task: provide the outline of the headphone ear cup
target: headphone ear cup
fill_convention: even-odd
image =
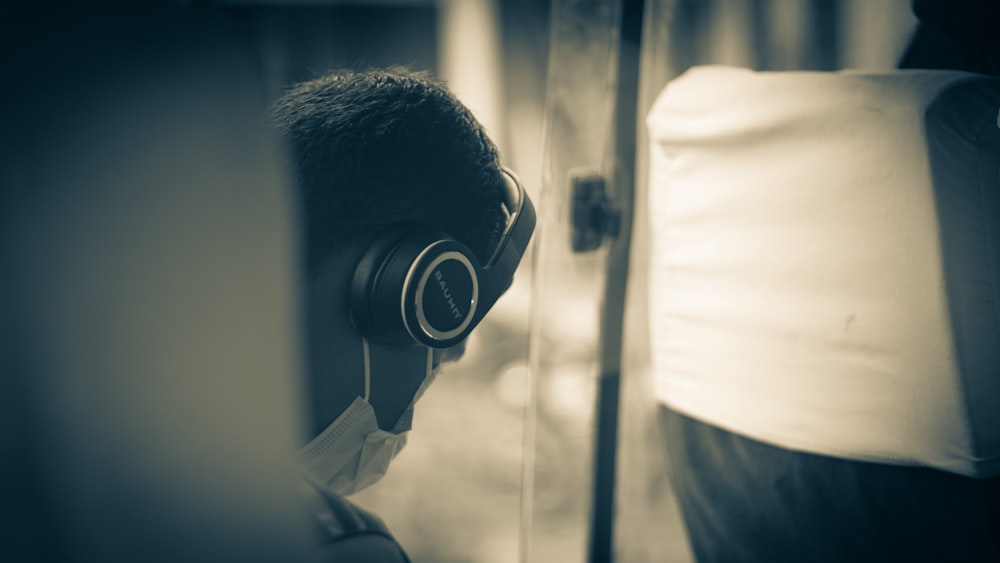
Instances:
[[[400,311],[400,302],[410,261],[399,259],[408,244],[407,232],[397,229],[393,229],[382,234],[371,244],[356,266],[350,288],[350,303],[353,320],[357,329],[369,339],[377,342],[402,344],[413,341],[405,327]]]
[[[475,325],[474,320],[478,299],[480,268],[474,256],[468,248],[444,235],[410,227],[406,229],[394,229],[377,238],[362,257],[355,269],[350,288],[351,309],[356,328],[369,339],[386,344],[420,344],[437,348],[449,347],[464,339]]]

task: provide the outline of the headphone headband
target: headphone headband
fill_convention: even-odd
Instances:
[[[505,167],[501,167],[505,188],[505,200],[503,204],[508,217],[507,224],[494,251],[484,266],[487,270],[493,268],[505,249],[508,242],[512,240],[518,250],[519,255],[523,255],[535,227],[536,219],[534,207],[521,183],[513,171]]]

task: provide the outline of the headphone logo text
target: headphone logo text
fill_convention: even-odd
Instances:
[[[453,315],[456,319],[462,319],[463,315],[455,303],[450,290],[444,280],[444,277],[440,270],[434,270],[434,276],[438,284],[442,294],[450,308]]]

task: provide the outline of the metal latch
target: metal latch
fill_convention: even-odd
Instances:
[[[573,252],[580,253],[594,251],[601,246],[605,238],[618,236],[620,222],[620,215],[607,193],[607,182],[602,175],[591,172],[570,172],[572,202],[571,207],[571,244]]]

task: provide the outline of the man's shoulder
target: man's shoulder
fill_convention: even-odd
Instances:
[[[314,517],[320,529],[322,544],[319,552],[323,560],[342,561],[407,562],[408,558],[383,521],[376,515],[352,503],[342,496],[324,489],[306,485]]]
[[[327,561],[339,563],[357,562],[372,563],[409,563],[409,560],[398,544],[394,540],[376,535],[356,535],[342,538],[336,541],[325,543],[317,550],[318,559],[321,563]]]

